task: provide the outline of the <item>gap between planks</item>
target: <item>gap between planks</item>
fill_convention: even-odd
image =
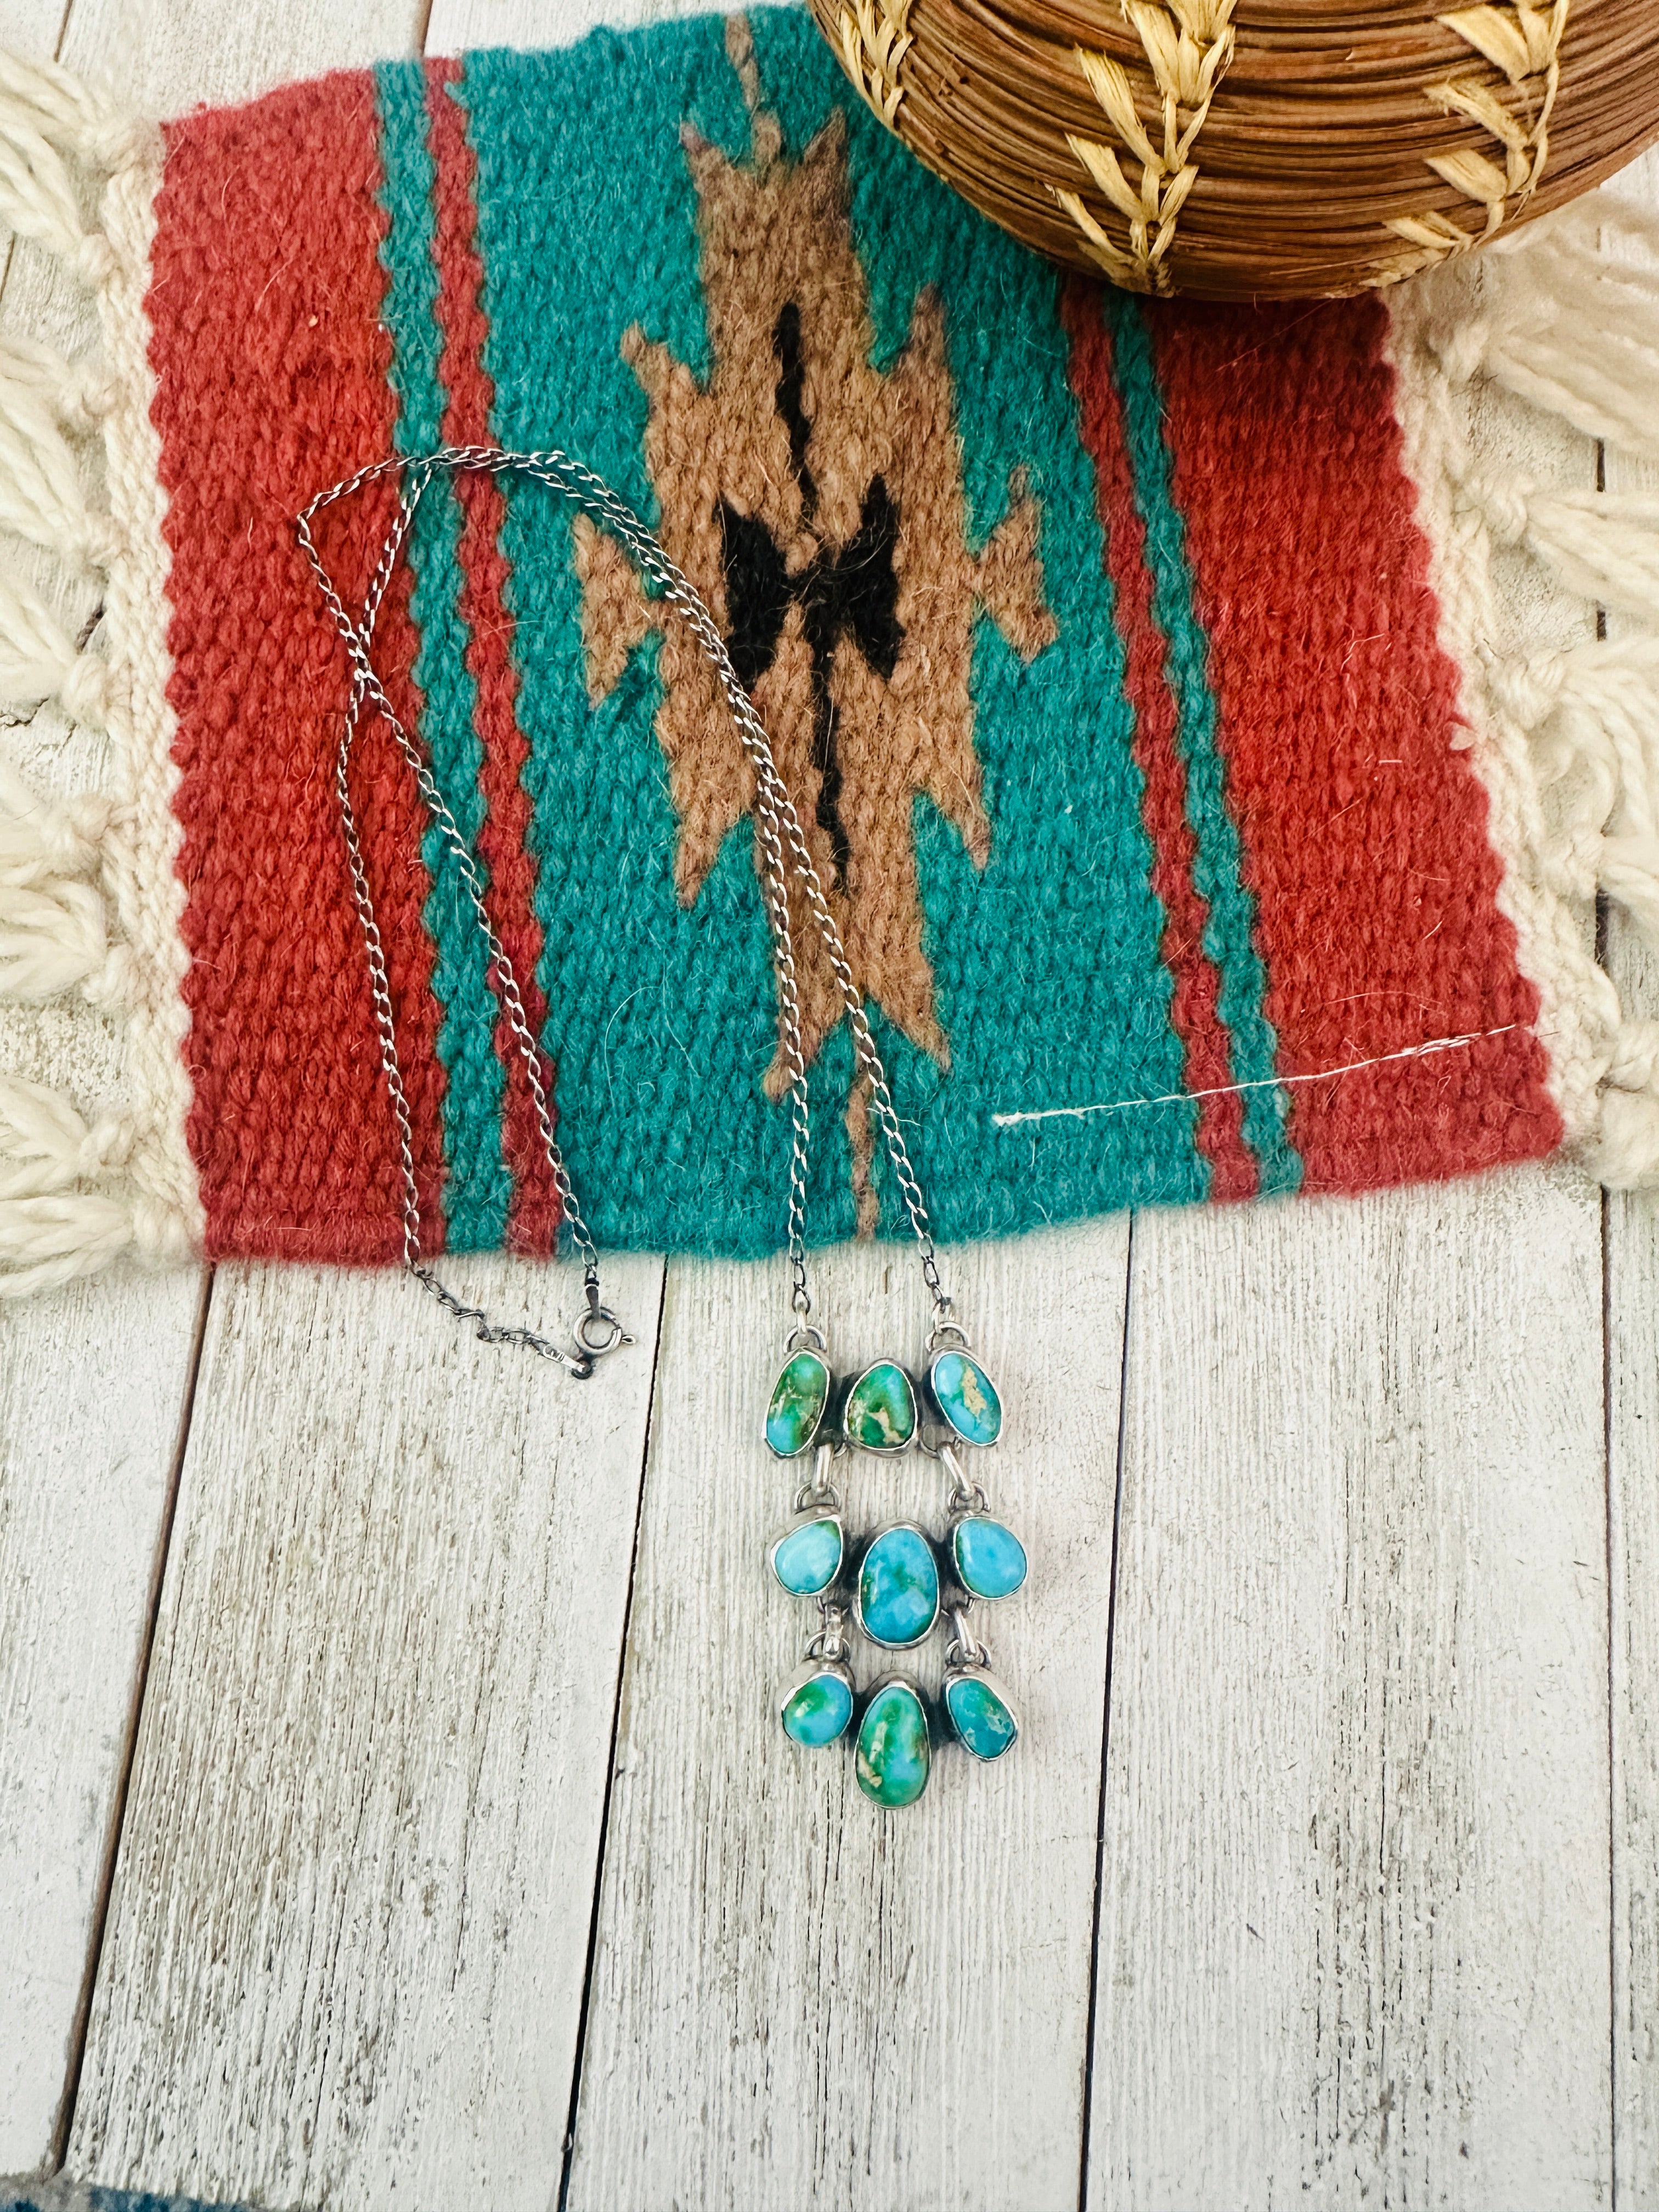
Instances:
[[[50,2172],[62,2170],[84,2057],[93,1994],[102,1951],[108,1910],[161,1603],[162,1588],[207,1325],[215,1271],[204,1269],[176,1442],[167,1474],[125,1731],[122,1740],[112,1805],[99,1870],[82,1984],[70,2033],[64,2094],[52,2127]]]

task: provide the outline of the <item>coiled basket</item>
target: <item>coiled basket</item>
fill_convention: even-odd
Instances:
[[[1141,291],[1233,299],[1339,295],[1394,283],[1540,214],[1600,181],[1659,136],[1659,0],[1509,0],[1437,13],[1423,0],[810,0],[817,20],[860,94],[921,160],[1006,229],[1052,258]]]

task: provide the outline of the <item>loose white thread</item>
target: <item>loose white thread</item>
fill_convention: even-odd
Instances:
[[[1235,1095],[1256,1090],[1316,1083],[1389,1062],[1419,1058],[1464,1047],[1524,1025],[1514,1023],[1482,1031],[1434,1040],[1370,1058],[1313,1073],[1261,1079],[1241,1084],[1160,1095],[1153,1097],[1122,1099],[1087,1105],[992,1114],[993,1126],[1005,1127],[1062,1118],[1083,1119],[1091,1115],[1151,1109],[1171,1103],[1183,1104],[1213,1097]]]

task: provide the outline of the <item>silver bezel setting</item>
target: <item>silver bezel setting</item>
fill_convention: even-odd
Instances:
[[[860,1632],[869,1643],[884,1650],[912,1652],[927,1639],[939,1622],[943,1607],[943,1583],[936,1548],[924,1530],[912,1521],[901,1520],[886,1523],[874,1531],[861,1552],[853,1579],[853,1603],[854,1617]],[[862,1607],[864,1568],[870,1553],[884,1538],[900,1530],[910,1532],[921,1541],[933,1564],[935,1583],[935,1596],[933,1612],[925,1627],[914,1637],[895,1643],[875,1633],[866,1622]]]
[[[850,1380],[841,1397],[836,1411],[837,1431],[848,1448],[882,1457],[897,1457],[916,1446],[921,1431],[923,1417],[923,1398],[915,1377],[902,1361],[884,1357],[871,1361]],[[863,1382],[878,1369],[893,1368],[904,1376],[911,1397],[913,1420],[910,1436],[902,1443],[873,1445],[851,1437],[846,1431],[846,1409]]]
[[[826,1376],[824,1397],[817,1416],[805,1441],[789,1452],[778,1451],[767,1433],[767,1422],[763,1420],[763,1440],[774,1458],[786,1463],[805,1456],[821,1440],[836,1397],[836,1381],[832,1364],[823,1346],[803,1341],[792,1346],[777,1370],[768,1401],[769,1411],[784,1373],[796,1358],[805,1353],[819,1363]]]
[[[994,1450],[1000,1443],[1006,1419],[1000,1392],[977,1356],[965,1342],[951,1341],[935,1345],[929,1352],[925,1379],[926,1406],[932,1422],[949,1441],[978,1451]],[[987,1443],[964,1435],[951,1419],[939,1398],[933,1377],[939,1360],[952,1354],[969,1361],[983,1376],[997,1395],[998,1413],[998,1434]]]
[[[775,1583],[787,1597],[813,1600],[829,1594],[842,1582],[846,1572],[848,1550],[846,1528],[837,1505],[826,1502],[799,1510],[768,1545],[767,1565]],[[813,1590],[792,1589],[778,1574],[776,1560],[779,1549],[800,1529],[827,1521],[835,1522],[840,1540],[840,1554],[836,1570],[826,1582]]]
[[[988,1668],[982,1666],[957,1664],[948,1667],[941,1686],[939,1705],[945,1728],[951,1740],[980,1765],[996,1765],[1021,1742],[1024,1732],[1023,1717],[1002,1680]],[[975,1679],[983,1683],[1000,1702],[1012,1720],[1015,1734],[1000,1752],[988,1755],[975,1749],[958,1731],[948,1698],[952,1684]]]
[[[1024,1539],[1000,1516],[981,1503],[965,1506],[951,1513],[942,1547],[946,1559],[952,1586],[975,1602],[998,1606],[1020,1595],[1030,1577],[1030,1552]],[[1025,1573],[1015,1589],[1000,1596],[991,1596],[971,1587],[963,1578],[956,1550],[957,1533],[965,1522],[975,1520],[988,1522],[1004,1529],[1018,1545],[1026,1563]]]
[[[777,1705],[780,1729],[787,1743],[804,1754],[830,1749],[854,1733],[862,1711],[854,1674],[845,1662],[828,1657],[812,1659],[793,1677],[778,1696]],[[837,1734],[821,1745],[805,1744],[789,1733],[783,1722],[788,1705],[800,1691],[820,1678],[832,1675],[842,1682],[849,1692],[848,1718]]]
[[[859,1700],[855,1725],[851,1731],[854,1759],[854,1781],[862,1796],[880,1811],[897,1813],[908,1810],[926,1795],[933,1779],[933,1765],[939,1749],[939,1729],[931,1702],[919,1683],[910,1675],[898,1669],[882,1674],[872,1682]],[[857,1774],[857,1748],[866,1717],[879,1696],[885,1691],[896,1686],[908,1692],[919,1708],[928,1747],[927,1770],[921,1792],[906,1806],[883,1806],[866,1788]]]

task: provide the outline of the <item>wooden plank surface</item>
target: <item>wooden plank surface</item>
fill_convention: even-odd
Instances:
[[[1621,2212],[1659,2212],[1659,1212],[1650,1194],[1613,1194],[1608,1199],[1607,1262],[1610,1405],[1608,1481],[1612,1682],[1613,2071],[1617,2199]],[[1617,922],[1610,933],[1609,963],[1629,1000],[1659,1018],[1659,961]]]
[[[1659,2212],[1659,1200],[1644,1194],[1609,1194],[1607,1213],[1607,1306],[1608,1319],[1608,1477],[1613,1774],[1613,2066],[1616,2193],[1620,2212]],[[1659,1019],[1659,958],[1622,917],[1609,918],[1607,959],[1630,1012]],[[1656,150],[1618,180],[1620,196],[1651,214],[1659,213],[1659,152]],[[1607,484],[1614,491],[1659,490],[1659,468],[1643,466],[1609,449],[1606,456]]]
[[[641,1322],[642,1342],[587,1385],[477,1344],[408,1285],[348,1273],[222,1268],[208,1331],[68,2162],[76,2174],[132,2187],[343,2208],[459,2203],[471,2191],[493,2206],[544,2203],[565,2130],[635,1524],[661,1263],[636,1258],[609,1271],[616,1306]],[[516,1291],[545,1300],[545,1276],[499,1261],[451,1268],[457,1287],[511,1309]]]
[[[758,1434],[785,1333],[782,1271],[676,1265],[671,1271],[570,2190],[571,2212],[629,2206],[858,2206],[999,2211],[1070,2203],[1079,2184],[1127,1228],[1116,1221],[949,1255],[960,1311],[1006,1397],[1008,1423],[987,1481],[1031,1550],[1031,1583],[981,1626],[1023,1713],[1026,1739],[993,1771],[944,1751],[922,1802],[902,1817],[882,1816],[859,1793],[845,1750],[797,1757],[781,1739],[773,1696],[799,1664],[810,1609],[784,1599],[763,1572],[766,1544],[787,1516],[795,1481],[767,1461]],[[841,1364],[917,1350],[926,1311],[915,1260],[901,1248],[862,1248],[821,1266],[816,1296]],[[938,1523],[939,1474],[915,1456],[888,1467],[865,1457],[841,1475],[852,1528],[908,1515]],[[930,1650],[917,1672],[936,1686],[940,1656]],[[863,1681],[879,1671],[867,1647],[858,1659]]]
[[[184,1272],[161,1282],[83,1285],[0,1319],[0,2172],[29,2172],[50,2160],[58,2144],[113,1840],[112,1830],[128,1752],[192,1358],[202,1282]]]
[[[1137,2209],[1431,2203],[1546,2212],[1603,2201],[1608,2173],[1606,1662],[1601,1502],[1599,1219],[1595,1198],[1570,1182],[1528,1173],[1432,1192],[1136,1221],[1088,2202]]]

